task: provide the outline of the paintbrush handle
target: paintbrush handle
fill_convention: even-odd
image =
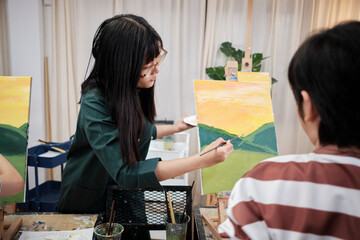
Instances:
[[[222,146],[226,144],[223,143],[220,143],[219,145],[199,155],[201,156],[214,150],[217,149],[217,148]]]
[[[167,219],[168,223],[169,222],[171,218],[170,215],[169,208],[168,199],[167,195],[168,197],[167,192],[167,191],[165,188],[164,192],[165,190],[165,201],[166,205]]]
[[[114,208],[115,200],[112,201],[112,202],[110,214],[109,221],[109,225],[107,233],[107,235],[110,235],[112,231],[112,227],[114,220]]]
[[[67,151],[67,150],[60,147],[52,146],[51,145],[55,143],[45,141],[38,139],[39,142],[43,144],[47,144],[51,146],[49,147],[57,151],[62,153],[66,153]]]
[[[169,193],[168,194],[168,198],[170,210],[171,220],[174,225],[176,223],[175,220],[173,209],[172,204],[171,197]]]
[[[192,199],[190,196],[187,196],[186,202],[184,208],[181,218],[181,219],[180,223],[184,223],[185,221],[185,212],[188,207],[188,206],[190,203]],[[193,181],[191,187],[191,191],[192,191],[195,181]]]
[[[111,222],[110,231],[110,235],[114,234],[113,233],[114,227],[115,218],[116,210],[114,210],[113,213],[113,218],[112,216],[113,221]]]

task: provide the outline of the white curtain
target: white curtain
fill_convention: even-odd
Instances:
[[[51,107],[51,120],[53,141],[64,141],[75,132],[77,113],[79,109],[78,103],[80,96],[80,86],[84,78],[87,64],[90,56],[92,39],[97,28],[103,20],[117,14],[130,13],[142,16],[157,30],[164,42],[164,47],[169,52],[161,67],[160,73],[156,84],[156,99],[158,119],[176,120],[186,113],[195,113],[195,108],[192,96],[192,80],[199,77],[199,53],[200,43],[199,39],[200,27],[200,14],[203,1],[179,0],[155,0],[151,1],[135,0],[101,1],[91,0],[55,0],[51,6],[45,7],[46,53],[49,58],[49,64]]]
[[[300,44],[312,33],[322,29],[331,27],[340,22],[347,20],[354,19],[359,20],[360,6],[360,2],[356,0],[335,0],[331,1],[323,0],[309,1],[305,0],[289,1],[283,0],[273,1],[272,8],[272,13],[273,23],[270,27],[271,31],[271,40],[269,44],[265,49],[266,55],[271,56],[271,60],[264,66],[264,70],[270,72],[270,75],[278,79],[278,83],[274,85],[273,92],[273,103],[277,136],[280,154],[297,153],[302,153],[312,151],[313,147],[298,122],[295,110],[295,103],[287,79],[287,68],[292,56]]]
[[[314,4],[315,13],[313,16],[312,29],[318,29],[331,27],[342,21],[355,20],[360,20],[360,1],[356,0],[333,0],[329,1],[323,0],[317,0]]]
[[[245,45],[247,0],[109,0],[105,1],[95,0],[54,0],[52,5],[44,7],[45,25],[45,55],[49,57],[51,117],[52,141],[65,141],[75,132],[77,115],[79,109],[80,85],[84,78],[87,64],[90,56],[92,39],[97,28],[102,21],[116,14],[131,13],[142,16],[158,31],[164,42],[164,48],[170,52],[161,67],[156,86],[156,99],[158,119],[177,120],[186,113],[195,114],[195,105],[193,93],[193,79],[207,79],[205,68],[210,66],[225,65],[226,59],[219,51],[220,43],[227,41],[231,41],[234,47],[244,49]],[[253,0],[251,48],[252,53],[259,52],[270,58],[263,61],[262,71],[268,72],[279,81],[273,87],[272,94],[275,123],[279,150],[281,154],[310,152],[313,148],[297,120],[294,100],[287,81],[287,68],[293,54],[304,39],[317,29],[330,27],[341,21],[349,19],[360,19],[360,0]],[[191,144],[190,153],[194,154],[198,151],[196,129],[190,131],[191,135]],[[198,172],[194,172],[191,176],[190,182],[195,178],[199,180]],[[200,193],[198,184],[195,192]],[[200,195],[196,194],[195,199]]]
[[[268,44],[264,48],[265,55],[271,57],[264,65],[264,70],[270,72],[271,75],[280,81],[274,85],[272,93],[274,115],[277,138],[278,140],[279,154],[299,153],[312,151],[313,147],[302,129],[297,119],[296,108],[295,102],[287,80],[287,69],[292,56],[303,40],[307,37],[310,30],[313,11],[313,2],[304,0],[298,1],[275,1],[270,5],[271,25],[269,25],[270,32]]]
[[[68,140],[70,136],[74,134],[76,127],[76,121],[79,108],[80,92],[80,85],[84,78],[85,73],[91,50],[92,38],[100,22],[112,15],[112,2],[108,1],[85,1],[57,0],[50,6],[45,6],[44,11],[45,21],[45,54],[49,59],[49,74],[50,108],[51,131],[52,141],[63,141]]]
[[[287,81],[287,69],[292,56],[303,40],[317,29],[330,27],[342,21],[352,19],[360,19],[360,1],[352,0],[315,0],[311,1],[305,0],[253,0],[252,20],[251,53],[259,52],[270,57],[263,61],[262,71],[268,72],[279,81],[273,87],[272,93],[273,107],[279,154],[300,153],[312,151],[313,147],[298,122],[295,107],[295,102]],[[227,58],[219,51],[220,43],[227,41],[231,42],[235,48],[245,49],[247,4],[248,0],[208,0],[207,5],[205,31],[201,54],[201,78],[205,78],[205,67],[225,65]]]

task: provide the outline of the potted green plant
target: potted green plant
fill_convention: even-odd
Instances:
[[[230,42],[223,42],[221,45],[220,50],[225,56],[229,57],[238,62],[238,71],[241,71],[242,67],[242,59],[246,52],[239,49],[235,49]],[[206,68],[206,74],[208,75],[210,79],[217,80],[225,80],[225,66],[218,66],[216,67],[212,67]],[[263,57],[263,53],[255,53],[249,56],[252,58],[252,72],[259,72],[261,69],[261,62],[269,57]],[[270,78],[272,79],[272,84],[276,83],[278,81],[274,78]]]

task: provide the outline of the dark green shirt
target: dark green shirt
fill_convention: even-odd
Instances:
[[[160,159],[156,158],[140,161],[137,165],[129,166],[124,164],[123,161],[118,136],[118,130],[114,121],[108,112],[107,108],[99,90],[93,89],[84,94],[82,98],[78,119],[76,133],[69,151],[66,166],[63,173],[61,189],[59,202],[57,208],[58,212],[71,213],[86,213],[101,212],[105,210],[106,192],[108,184],[112,181],[127,189],[149,188],[162,188],[154,172]],[[155,126],[146,121],[145,130],[139,142],[139,150],[142,160],[146,157],[151,139],[155,139],[157,134]]]

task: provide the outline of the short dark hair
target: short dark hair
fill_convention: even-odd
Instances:
[[[156,114],[154,95],[154,86],[147,89],[138,89],[137,86],[143,65],[152,61],[160,54],[160,50],[163,46],[163,42],[158,34],[150,24],[142,17],[130,14],[122,14],[105,20],[98,28],[93,40],[92,49],[92,55],[94,59],[94,65],[89,75],[82,84],[81,88],[83,96],[89,89],[96,88],[101,90],[109,111],[115,122],[118,128],[119,134],[119,139],[122,152],[123,161],[128,164],[135,163],[140,160],[140,156],[138,148],[138,140],[143,133],[145,125],[145,118],[153,124]]]
[[[288,77],[299,111],[300,116],[303,117],[302,106],[303,100],[301,94],[301,90],[306,90],[310,96],[321,118],[319,129],[319,140],[321,145],[335,144],[340,147],[349,147],[354,146],[360,148],[360,112],[356,104],[360,104],[360,89],[355,86],[360,86],[360,22],[356,21],[352,21],[339,24],[328,30],[322,31],[312,36],[305,41],[296,52],[291,61],[288,72]]]

